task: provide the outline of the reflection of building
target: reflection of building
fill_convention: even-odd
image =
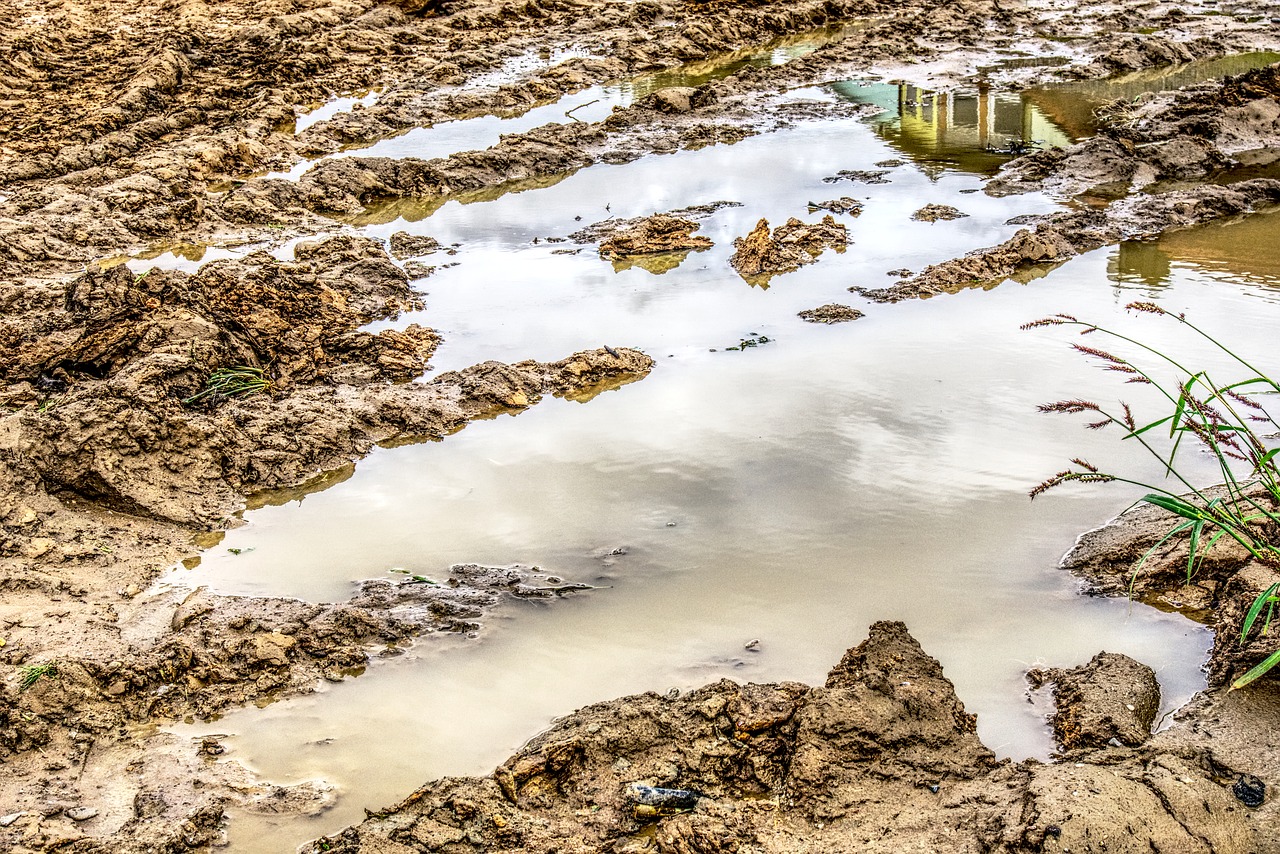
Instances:
[[[907,84],[850,82],[833,84],[832,89],[842,98],[879,107],[885,112],[873,119],[878,135],[915,161],[938,163],[968,172],[991,173],[1009,158],[1008,150],[1011,145],[1034,141],[1045,147],[1064,147],[1074,140],[1027,98],[980,88],[975,92],[952,93],[931,91]]]
[[[1119,244],[1114,254],[1108,259],[1107,272],[1108,278],[1118,285],[1133,287],[1158,288],[1168,284],[1171,270],[1171,258],[1157,243],[1149,241],[1126,241]]]

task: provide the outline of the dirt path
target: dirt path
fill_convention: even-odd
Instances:
[[[521,568],[440,567],[448,588],[368,582],[351,601],[326,605],[147,590],[168,567],[196,556],[201,538],[232,524],[249,496],[264,490],[322,488],[379,442],[437,439],[475,419],[522,411],[549,394],[585,399],[643,378],[654,365],[648,355],[612,345],[550,362],[486,363],[421,381],[440,336],[421,325],[371,335],[364,325],[422,307],[404,260],[418,251],[342,233],[342,223],[400,199],[438,199],[546,180],[593,165],[736,141],[809,117],[855,114],[859,108],[790,101],[785,89],[869,72],[927,71],[939,84],[983,78],[998,85],[1103,73],[1280,44],[1280,31],[1270,18],[1189,15],[1175,6],[1086,3],[1065,10],[1038,4],[802,0],[798,2],[436,2],[32,2],[0,7],[0,522],[0,765],[0,845],[20,850],[185,850],[215,841],[224,805],[270,801],[283,810],[321,809],[326,792],[273,790],[234,764],[212,761],[217,745],[183,745],[148,728],[156,721],[309,690],[359,671],[372,652],[432,632],[473,632],[509,596],[547,595],[547,581]],[[1009,192],[1045,185],[1067,194],[1128,180],[1133,190],[1164,178],[1202,179],[1247,150],[1280,145],[1275,70],[1217,87],[1147,100],[1099,136],[1062,155],[1038,154],[1012,164],[991,187]],[[598,122],[566,121],[506,137],[490,149],[426,161],[352,156],[319,162],[294,181],[263,175],[411,129],[482,114],[514,114],[592,85],[765,46],[778,37],[858,21],[788,65],[744,68],[682,91],[656,92]],[[1135,234],[1237,213],[1280,201],[1280,183],[1257,181],[1198,188],[1053,216],[1008,246],[929,271],[885,296],[917,296],[1010,274]],[[188,274],[97,263],[159,243],[228,243],[259,244],[264,250]],[[375,86],[377,101],[293,133],[296,108]],[[217,393],[216,380],[233,367],[262,393],[240,396]],[[701,830],[683,817],[669,850],[699,850]],[[998,64],[1013,48],[1053,61]]]

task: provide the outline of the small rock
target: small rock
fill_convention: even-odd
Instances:
[[[1242,774],[1232,786],[1232,791],[1236,798],[1247,807],[1254,808],[1262,805],[1265,800],[1265,783],[1255,776]]]
[[[863,312],[846,305],[838,304],[827,304],[820,307],[799,312],[798,316],[807,322],[829,324],[852,321],[864,316]]]
[[[933,223],[940,220],[953,220],[968,217],[968,215],[951,206],[934,204],[929,204],[916,211],[912,216],[913,220]]]
[[[0,827],[8,827],[12,825],[26,813],[18,812],[0,816]]]
[[[759,639],[753,639],[744,644],[744,649],[750,651],[759,651],[760,645],[761,643]]]
[[[64,811],[65,815],[74,821],[79,822],[85,821],[95,817],[100,813],[97,809],[90,807],[78,807]]]

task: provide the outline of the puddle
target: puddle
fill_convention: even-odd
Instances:
[[[678,86],[696,86],[727,77],[747,67],[765,67],[783,64],[843,38],[866,24],[850,23],[824,27],[774,40],[763,46],[722,54],[712,59],[688,63],[671,69],[643,74],[629,80],[603,84],[565,95],[552,103],[538,105],[515,115],[484,115],[413,129],[402,135],[381,140],[369,145],[351,148],[330,156],[336,158],[351,156],[434,159],[465,151],[486,149],[497,143],[502,135],[522,133],[543,125],[602,121],[617,107],[624,107],[662,88]],[[286,172],[271,173],[266,177],[296,179],[326,157],[298,163]]]
[[[908,84],[861,81],[848,81],[830,85],[831,89],[845,100],[881,107],[882,113],[871,120],[877,134],[903,155],[922,165],[985,175],[993,174],[1016,153],[1023,153],[1021,144],[1033,142],[1040,147],[1065,147],[1077,141],[1025,95],[997,92],[986,87],[970,92],[933,91]]]
[[[310,127],[322,121],[326,121],[341,113],[348,112],[355,108],[372,106],[381,94],[381,90],[371,89],[357,92],[351,95],[335,98],[323,104],[311,105],[298,115],[294,127],[294,135],[300,134]]]
[[[1214,224],[1170,232],[1153,241],[1129,241],[1119,245],[1107,276],[1120,287],[1157,290],[1167,287],[1175,277],[1175,272],[1187,268],[1197,269],[1204,277],[1232,284],[1247,283],[1257,286],[1251,291],[1254,295],[1272,302],[1280,302],[1280,212],[1269,212],[1226,224]]]
[[[488,359],[551,358],[602,344],[640,346],[659,360],[651,377],[583,404],[553,398],[517,417],[476,423],[447,441],[380,449],[321,492],[268,496],[176,581],[233,592],[334,600],[349,595],[354,581],[401,569],[431,577],[455,562],[524,563],[601,588],[547,605],[514,601],[475,639],[433,639],[353,680],[308,696],[177,728],[185,735],[227,731],[229,754],[281,783],[320,776],[339,786],[340,802],[319,819],[234,815],[229,832],[236,851],[279,851],[353,821],[443,774],[484,774],[553,719],[583,704],[643,690],[689,689],[715,679],[818,681],[875,619],[903,619],[955,682],[983,737],[1002,757],[1047,756],[1050,746],[1042,709],[1026,702],[1023,672],[1032,665],[1073,666],[1103,649],[1128,653],[1158,670],[1167,712],[1199,689],[1211,631],[1180,616],[1129,602],[1080,596],[1077,581],[1054,568],[1077,534],[1123,509],[1138,493],[1104,486],[1055,491],[1031,505],[1025,491],[1074,455],[1155,480],[1161,472],[1123,444],[1034,411],[1046,399],[1129,392],[1070,354],[1061,338],[1018,331],[1019,324],[1060,310],[1117,325],[1161,347],[1164,326],[1123,313],[1135,285],[1209,329],[1229,329],[1244,353],[1271,353],[1280,304],[1259,298],[1278,284],[1280,216],[1255,217],[1227,227],[1181,231],[1151,245],[1128,244],[1078,257],[1035,282],[888,306],[866,306],[846,290],[1000,241],[1017,229],[1007,218],[1054,209],[1043,197],[988,198],[975,175],[949,169],[932,177],[911,164],[887,168],[886,184],[824,183],[840,170],[869,170],[902,150],[864,120],[812,122],[736,144],[590,168],[517,192],[387,207],[361,230],[384,240],[400,229],[461,245],[454,266],[426,279],[428,310],[397,322],[426,322],[444,333],[436,372]],[[840,216],[854,243],[761,289],[750,287],[727,266],[733,241],[763,217],[815,219],[807,203],[843,195],[864,203],[860,217]],[[742,202],[705,217],[701,230],[716,246],[675,263],[618,270],[589,247],[551,242],[602,218],[636,216],[720,200]],[[828,302],[857,304],[868,316],[829,328],[803,323],[795,313]],[[930,225],[910,218],[925,203],[954,205],[969,216]],[[1209,359],[1206,351],[1184,347],[1185,360]],[[746,337],[768,343],[729,352]]]
[[[976,90],[938,91],[902,82],[846,81],[830,86],[837,95],[853,102],[874,105],[883,112],[872,120],[879,136],[903,154],[921,165],[991,175],[1028,141],[1042,148],[1064,148],[1096,133],[1099,124],[1093,113],[1098,106],[1118,99],[1130,100],[1144,93],[1175,89],[1280,62],[1280,53],[1255,52],[1173,66],[1147,69],[1103,80],[1073,82],[1029,89],[1019,93],[1001,92],[980,85]],[[1058,56],[1004,59],[1005,67],[1038,66],[1061,64]]]

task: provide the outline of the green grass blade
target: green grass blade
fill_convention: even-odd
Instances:
[[[1230,689],[1234,690],[1242,688],[1264,675],[1280,663],[1280,648],[1269,656],[1262,662],[1234,681]]]

